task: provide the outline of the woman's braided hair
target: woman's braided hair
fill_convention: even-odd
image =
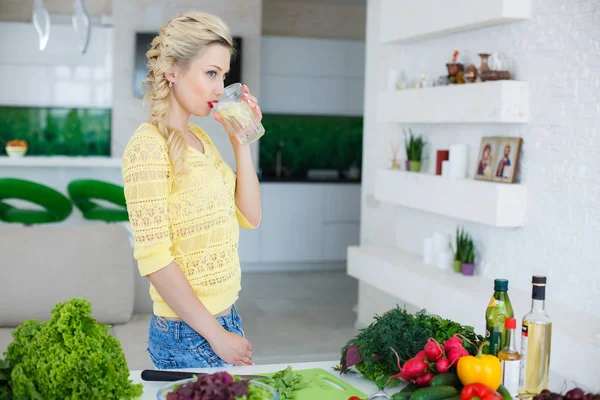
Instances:
[[[167,125],[168,99],[171,92],[165,73],[171,70],[174,65],[178,65],[181,71],[186,71],[189,66],[201,53],[206,46],[216,43],[228,47],[233,54],[234,49],[231,35],[227,26],[220,18],[210,14],[195,12],[191,12],[181,15],[175,15],[168,24],[161,27],[158,35],[154,38],[146,55],[148,62],[148,72],[144,80],[143,85],[146,91],[145,99],[150,105],[150,122],[156,126],[167,141],[170,161],[175,175],[186,172],[187,168],[185,163],[186,145],[184,140],[183,133]]]

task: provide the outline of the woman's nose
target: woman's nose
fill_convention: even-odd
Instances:
[[[214,94],[218,97],[222,96],[224,92],[224,82],[221,82],[218,87],[214,90]]]

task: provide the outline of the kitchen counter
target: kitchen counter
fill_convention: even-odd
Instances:
[[[82,167],[86,168],[91,167],[98,168],[121,168],[121,157],[81,156],[76,157],[70,156],[26,156],[22,157],[16,157],[0,156],[0,167],[51,167],[55,168],[72,167]]]
[[[356,180],[357,179],[336,178],[328,179],[324,179],[301,177],[284,177],[280,178],[272,177],[262,177],[258,180],[263,183],[321,183],[352,184],[359,184],[361,183],[360,179]]]
[[[243,367],[213,368],[201,369],[188,369],[185,371],[212,373],[219,371],[226,371],[232,374],[255,374],[272,372],[276,372],[284,369],[289,365],[294,370],[321,368],[338,376],[342,380],[369,396],[377,391],[377,387],[375,383],[362,378],[360,374],[350,374],[340,375],[332,369],[334,366],[339,365],[339,361],[331,361],[329,362],[312,362],[302,363],[280,364],[258,365]],[[146,382],[141,379],[141,371],[131,371],[130,376],[134,383],[143,383],[144,387],[144,392],[140,400],[155,400],[157,391],[164,386],[170,384],[167,382]],[[394,393],[402,389],[402,384],[396,388],[385,391],[389,394]]]

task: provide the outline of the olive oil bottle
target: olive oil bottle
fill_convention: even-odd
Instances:
[[[519,384],[519,396],[524,398],[534,396],[540,394],[542,390],[548,387],[551,341],[552,322],[545,310],[545,292],[547,280],[545,276],[533,276],[532,281],[533,286],[532,291],[532,307],[530,312],[523,317],[522,325],[521,346],[521,358],[522,356]]]
[[[497,356],[499,351],[507,345],[507,338],[505,324],[506,318],[514,318],[514,312],[508,294],[508,280],[504,279],[496,279],[494,282],[494,292],[486,311],[486,330],[485,335],[490,344],[486,349],[486,353]]]

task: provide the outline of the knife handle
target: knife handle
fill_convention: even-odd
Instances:
[[[153,370],[143,370],[141,374],[142,380],[147,381],[161,381],[170,382],[175,381],[192,378],[194,374],[190,372],[175,371]]]

